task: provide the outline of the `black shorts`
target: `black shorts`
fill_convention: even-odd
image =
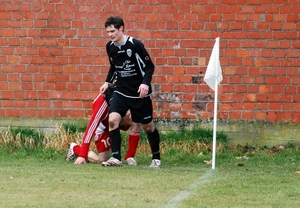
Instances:
[[[109,109],[110,107],[110,113],[112,112],[116,112],[120,114],[122,118],[123,117],[125,116],[128,110],[130,110],[132,119],[133,122],[138,123],[147,124],[151,122],[153,118],[152,95],[142,98],[129,98],[122,95],[116,92],[115,91],[111,100],[110,99],[110,104]]]

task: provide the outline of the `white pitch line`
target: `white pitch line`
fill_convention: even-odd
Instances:
[[[217,171],[215,170],[211,170],[210,168],[210,170],[205,173],[205,174],[200,177],[199,178],[196,182],[191,184],[186,190],[182,191],[176,196],[169,201],[168,204],[165,205],[164,208],[174,208],[183,200],[187,198],[192,194],[200,187],[211,180],[209,179],[215,174],[213,173]]]

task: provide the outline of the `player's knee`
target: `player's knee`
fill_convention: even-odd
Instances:
[[[109,118],[109,127],[112,128],[116,128],[118,126],[119,122],[117,119],[113,118]]]
[[[150,123],[150,124],[143,125],[143,128],[146,133],[152,133],[153,132],[155,128],[153,124]]]
[[[103,162],[108,160],[109,158],[109,151],[107,151],[99,153],[98,157],[99,155],[99,162]]]
[[[118,127],[120,123],[121,119],[121,116],[117,113],[111,113],[110,112],[108,121],[109,123],[109,128],[114,129]]]

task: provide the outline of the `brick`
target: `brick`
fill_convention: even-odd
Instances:
[[[241,117],[242,121],[243,119],[246,120],[253,120],[254,117],[253,112],[248,112],[244,111],[243,113],[242,111]]]
[[[275,68],[274,73],[275,77],[276,75],[279,76],[284,76],[286,74],[286,70],[283,68]],[[279,77],[279,83],[284,84],[288,84],[290,80],[290,78],[288,77]]]
[[[298,123],[300,122],[300,113],[296,112],[294,115],[293,122]]]
[[[281,110],[281,104],[279,103],[270,103],[269,106],[269,110]]]
[[[74,65],[80,64],[80,58],[76,57],[78,58],[74,57],[70,57],[69,60],[69,64]]]
[[[2,93],[2,98],[5,99],[12,99],[10,98],[14,96],[13,95],[12,91],[2,91],[1,95]],[[4,90],[7,90],[7,86],[6,89]]]
[[[286,34],[286,32],[274,32],[273,34],[273,38],[280,40],[280,39],[284,39]]]
[[[268,110],[269,108],[269,104],[267,103],[257,103],[257,106],[258,110]]]
[[[50,118],[53,117],[53,111],[52,110],[44,109],[39,109],[37,112],[37,116],[40,117]]]
[[[172,65],[179,65],[180,61],[180,59],[176,57],[172,58],[168,58],[167,60],[167,64]]]
[[[244,97],[244,101],[253,102],[257,101],[256,100],[256,98],[255,94],[245,94]]]
[[[270,60],[269,61],[269,66],[280,66],[281,65],[281,61],[278,59],[272,60],[274,59]]]
[[[66,84],[64,83],[56,83],[54,89],[52,90],[63,91],[67,90]]]
[[[255,66],[260,67],[269,65],[268,64],[268,60],[264,59],[257,59],[255,65]]]
[[[254,103],[249,103],[245,102],[244,105],[244,110],[247,111],[249,110],[252,111],[256,110],[256,104]]]
[[[13,100],[3,100],[2,102],[2,106],[6,108],[11,108],[15,106],[15,101]]]
[[[262,53],[262,57],[273,57],[273,50],[263,50]]]
[[[7,81],[11,82],[16,81],[20,80],[19,79],[19,75],[14,73],[10,73],[8,74],[7,75]]]
[[[241,118],[241,112],[230,112],[229,114],[229,118],[233,120],[240,120]]]
[[[22,112],[22,117],[36,117],[37,116],[37,112],[36,109],[23,109]]]
[[[294,56],[294,58],[299,57],[300,52],[299,48],[298,50],[288,50],[286,55],[287,55],[288,58],[291,57],[293,58]]]
[[[254,116],[255,121],[256,120],[260,120],[265,121],[267,118],[267,113],[265,112],[256,112]]]
[[[11,117],[20,117],[22,114],[22,110],[14,108],[8,108],[10,109],[6,109],[6,116]]]
[[[295,28],[295,24],[293,23],[283,23],[283,27],[281,27],[285,30],[294,30]]]
[[[282,106],[282,110],[285,111],[294,111],[295,109],[295,104],[289,103],[283,103]]]
[[[289,67],[293,65],[294,61],[292,60],[282,60],[281,62],[281,66],[284,67]]]
[[[297,92],[297,88],[294,86],[286,86],[285,93],[290,94],[295,94]]]
[[[261,22],[257,23],[257,29],[262,30],[267,30],[269,28],[269,24],[265,22]]]
[[[268,98],[266,94],[258,94],[257,97],[257,101],[260,102],[265,102],[269,99]]]

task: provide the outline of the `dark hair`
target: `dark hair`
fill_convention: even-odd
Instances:
[[[111,16],[106,20],[105,24],[105,28],[107,28],[107,27],[112,25],[117,29],[119,29],[122,25],[124,28],[124,22],[122,18],[118,16]]]
[[[110,84],[104,93],[105,97],[105,100],[109,106],[109,101],[110,101],[113,95],[114,89],[114,85]]]

